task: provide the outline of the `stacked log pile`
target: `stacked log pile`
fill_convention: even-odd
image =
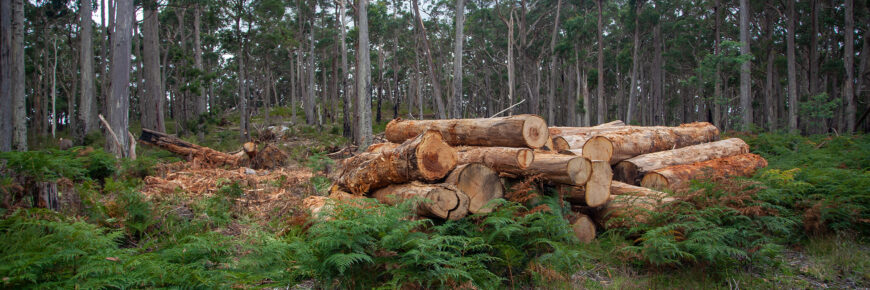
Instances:
[[[548,127],[544,119],[534,115],[517,115],[508,117],[479,119],[425,120],[393,120],[386,126],[385,137],[388,142],[371,145],[365,152],[340,161],[338,169],[329,175],[335,182],[333,192],[346,192],[358,197],[371,197],[388,204],[395,204],[408,199],[416,200],[417,215],[432,218],[450,220],[460,219],[469,214],[491,212],[491,201],[505,196],[504,180],[534,177],[540,181],[540,193],[556,193],[569,202],[574,212],[567,218],[580,241],[594,240],[596,228],[620,225],[613,217],[630,217],[643,222],[646,213],[674,200],[668,193],[686,189],[690,180],[724,176],[748,176],[767,163],[761,156],[748,153],[748,146],[742,140],[734,138],[719,141],[719,129],[706,122],[684,124],[676,127],[656,126],[629,126],[617,121],[590,127]]]

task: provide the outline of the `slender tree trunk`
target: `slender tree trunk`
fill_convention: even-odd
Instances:
[[[558,30],[560,18],[560,14],[562,1],[558,0],[556,10],[554,21],[553,31],[551,35],[550,48],[550,62],[549,89],[547,97],[547,116],[548,124],[555,124],[555,112],[554,114],[556,83],[556,66],[557,56],[555,51],[555,47],[558,34]]]
[[[795,27],[796,17],[794,5],[796,0],[787,0],[787,44],[788,88],[788,124],[789,130],[794,131],[798,130],[797,101],[797,89],[796,70],[795,47]]]
[[[306,98],[304,102],[304,110],[306,119],[306,123],[310,126],[316,124],[316,116],[315,107],[316,103],[315,86],[315,74],[316,70],[315,65],[315,60],[314,49],[315,43],[314,39],[315,17],[311,15],[310,19],[308,37],[309,38],[308,57],[307,91]],[[315,0],[311,11],[313,14],[317,7]]]
[[[117,15],[116,32],[113,36],[111,93],[108,103],[108,121],[120,144],[116,144],[113,136],[107,136],[106,143],[110,152],[119,157],[127,157],[129,145],[128,130],[129,93],[131,65],[130,59],[131,47],[132,23],[134,10],[133,5],[133,0],[117,0],[116,11]]]
[[[513,12],[511,12],[510,19],[508,26],[507,68],[508,72],[508,86],[509,90],[507,106],[511,106],[516,96],[515,90],[516,86],[516,82],[515,63],[513,55],[514,45],[514,19]],[[512,109],[510,112],[513,113]]]
[[[347,85],[348,67],[346,36],[346,11],[345,0],[338,0],[340,9],[338,17],[339,21],[341,36],[340,34],[341,56],[341,87],[343,106],[343,136],[352,140],[355,140],[352,121],[353,103],[353,96],[349,93],[349,89]]]
[[[81,6],[80,39],[81,94],[78,101],[80,101],[78,111],[80,115],[78,117],[81,122],[82,129],[77,131],[77,138],[80,144],[84,140],[84,136],[98,128],[97,109],[97,104],[95,94],[95,76],[93,60],[92,21],[91,17],[92,12],[90,2],[83,1]]]
[[[417,27],[423,41],[428,64],[428,69],[433,89],[433,97],[435,101],[438,116],[441,120],[447,118],[445,109],[442,98],[442,92],[438,70],[433,61],[432,52],[424,24],[420,15],[418,4],[418,0],[412,0],[412,3],[416,20]]]
[[[751,93],[751,60],[747,60],[741,64],[740,83],[740,101],[742,116],[742,129],[744,130],[748,129],[753,123],[753,119]],[[741,55],[747,55],[751,54],[750,48],[749,21],[749,0],[740,0],[740,23]]]
[[[456,0],[455,23],[454,59],[453,68],[454,68],[453,83],[453,105],[451,109],[451,118],[462,118],[462,97],[463,95],[462,90],[463,80],[462,65],[463,51],[464,33],[465,11],[465,0]]]
[[[100,103],[103,107],[99,110],[107,114],[108,104],[108,100],[110,93],[110,85],[111,79],[110,75],[112,40],[112,35],[114,34],[115,4],[114,0],[106,0],[106,5],[102,5],[104,11],[107,17],[102,20],[105,27],[105,31],[103,41],[103,62],[101,66],[101,78]]]
[[[636,1],[636,8],[634,18],[634,30],[632,46],[632,58],[631,81],[629,89],[629,97],[625,119],[626,124],[631,124],[634,106],[638,93],[638,49],[641,44],[639,38],[639,20],[641,12],[642,2]]]
[[[856,104],[855,100],[854,79],[854,26],[853,13],[854,7],[853,0],[845,0],[845,33],[844,64],[846,73],[845,75],[844,90],[845,94],[844,99],[846,103],[845,117],[846,127],[846,132],[851,133],[855,132]]]
[[[0,104],[7,104],[0,107],[0,152],[4,152],[11,151],[13,147],[13,134],[14,130],[13,119],[14,112],[12,104],[14,100],[13,95],[13,71],[12,66],[16,64],[13,60],[13,43],[12,14],[13,6],[11,1],[0,1]]]
[[[604,81],[604,70],[603,65],[604,61],[603,44],[603,0],[597,0],[598,18],[597,27],[598,51],[597,70],[598,75],[597,82],[597,96],[598,100],[597,109],[597,123],[601,124],[605,122],[605,112]]]
[[[27,124],[25,102],[25,83],[24,42],[24,0],[12,0],[12,47],[11,51],[12,63],[11,83],[12,89],[13,123],[13,148],[18,151],[27,151]]]
[[[202,55],[201,32],[201,19],[202,9],[201,5],[197,2],[194,9],[193,37],[194,59],[194,68],[199,71],[199,93],[194,102],[195,116],[199,116],[207,112],[207,104],[204,77],[205,73],[203,65]]]
[[[141,125],[144,128],[160,132],[165,132],[164,106],[165,98],[161,77],[160,63],[159,26],[157,1],[149,0],[143,3],[143,53],[145,88],[145,94],[140,101]]]
[[[818,10],[818,0],[810,0],[810,11],[811,25],[809,49],[809,58],[808,75],[809,91],[810,95],[814,95],[818,93],[819,90],[818,85],[818,33],[819,29],[817,8]]]
[[[247,81],[245,65],[246,65],[246,57],[245,40],[241,28],[241,14],[244,13],[243,9],[243,1],[239,1],[236,19],[236,27],[238,35],[239,47],[239,52],[237,56],[239,64],[238,72],[239,78],[239,97],[240,119],[240,138],[242,142],[246,142],[251,139],[248,130],[248,122],[249,120],[247,110]]]
[[[358,30],[359,34],[358,38],[357,61],[357,96],[359,120],[357,125],[359,134],[357,140],[360,150],[365,150],[372,142],[371,90],[370,72],[371,68],[370,63],[368,20],[367,11],[368,0],[359,0],[357,9],[358,19]],[[418,22],[422,26],[418,11]],[[443,104],[441,104],[441,112],[443,115]],[[415,8],[417,0],[413,0]],[[431,55],[429,58],[431,65]],[[430,70],[434,69],[430,65]]]
[[[714,92],[712,101],[713,103],[712,123],[718,127],[722,128],[721,120],[722,122],[721,113],[723,95],[722,97],[721,66],[717,60],[714,78]],[[720,13],[719,11],[721,7],[720,0],[716,0],[714,6],[715,21],[714,44],[714,54],[717,59],[719,58],[721,53],[720,44],[721,39],[720,34]]]
[[[57,121],[56,108],[56,92],[57,94],[56,85],[57,63],[57,41],[56,36],[53,41],[54,53],[53,66],[52,70],[51,85],[51,96],[52,100],[51,109],[51,118],[50,116],[51,124],[51,132],[52,138],[57,138],[55,133]]]

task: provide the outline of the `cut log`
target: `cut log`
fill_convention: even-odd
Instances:
[[[573,204],[589,206],[590,207],[597,207],[606,204],[610,196],[610,185],[612,178],[612,172],[610,166],[605,161],[592,161],[592,172],[590,177],[586,184],[582,186],[559,186],[557,189],[560,195],[566,198],[566,200]]]
[[[744,141],[738,138],[731,138],[725,140],[689,146],[677,149],[651,153],[641,155],[621,161],[614,166],[614,179],[630,184],[639,184],[644,175],[648,172],[669,166],[695,163],[730,156],[748,153],[750,148]]]
[[[225,166],[223,165],[237,166],[242,165],[249,160],[244,154],[230,154],[222,152],[206,147],[194,144],[164,133],[143,128],[140,137],[138,141],[144,144],[158,147],[184,157],[202,166]]]
[[[695,122],[697,123],[684,124],[677,127],[631,127],[630,129],[601,133],[589,139],[583,146],[582,155],[592,160],[608,160],[612,165],[624,160],[643,154],[680,148],[692,145],[714,141],[719,137],[719,130],[711,124],[706,122]]]
[[[570,145],[564,137],[560,136],[552,136],[553,148],[555,151],[559,152],[563,152],[571,149]]]
[[[526,168],[531,165],[535,158],[533,150],[524,148],[506,147],[490,147],[468,146],[456,147],[458,164],[482,163],[498,171],[517,171]]]
[[[398,147],[401,144],[389,142],[385,142],[383,143],[378,143],[370,145],[366,150],[366,152],[375,153],[380,153],[392,150]]]
[[[492,211],[492,206],[487,204],[492,200],[503,197],[504,191],[498,173],[487,166],[480,163],[473,163],[457,166],[445,180],[445,183],[451,184],[467,195],[470,200],[468,211],[474,214],[479,213],[488,213]]]
[[[581,135],[587,135],[591,133],[597,133],[615,130],[617,130],[626,125],[620,120],[610,122],[590,127],[549,127],[548,130],[551,136],[558,136]]]
[[[572,229],[580,242],[584,243],[588,243],[594,240],[596,236],[596,230],[595,225],[592,219],[588,216],[584,214],[576,214],[578,215],[571,224]]]
[[[540,174],[543,179],[556,183],[572,185],[582,185],[586,183],[590,176],[592,167],[591,162],[587,159],[582,157],[560,154],[553,154],[540,153],[535,154],[533,162],[526,169],[521,169],[505,168],[499,172],[506,173],[516,176],[532,176]]]
[[[597,221],[603,226],[610,228],[616,227],[625,226],[627,221],[632,220],[643,223],[647,222],[649,211],[654,211],[662,205],[675,201],[676,199],[670,197],[665,193],[646,188],[631,185],[616,181],[611,183],[611,196],[608,201],[607,206],[603,208],[596,217]]]
[[[247,142],[243,144],[243,150],[249,158],[253,159],[257,154],[257,147],[256,143],[252,142]]]
[[[372,196],[379,201],[391,205],[395,205],[409,199],[417,199],[415,207],[418,215],[422,216],[453,220],[457,220],[466,216],[469,211],[469,197],[453,185],[445,184],[424,184],[416,181],[411,183],[399,184],[394,184],[375,191]]]
[[[641,186],[656,189],[668,189],[674,191],[685,189],[689,186],[689,180],[702,179],[712,177],[739,176],[747,177],[753,175],[758,168],[767,167],[767,162],[763,157],[751,153],[747,153],[690,164],[670,166],[648,172],[641,181]]]
[[[513,115],[515,116],[480,119],[421,120],[409,120],[395,119],[387,124],[385,134],[387,140],[397,143],[413,138],[427,130],[432,129],[440,132],[447,143],[451,145],[518,147],[540,148],[544,146],[549,136],[546,123],[543,119],[535,115]]]
[[[431,130],[405,142],[392,150],[380,153],[365,153],[346,159],[342,163],[342,167],[333,177],[341,188],[358,195],[364,195],[370,191],[390,185],[404,183],[414,180],[429,181],[435,181],[444,177],[456,166],[456,151],[444,142],[437,131]]]

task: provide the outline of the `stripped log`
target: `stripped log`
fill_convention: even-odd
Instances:
[[[690,164],[670,166],[648,172],[641,181],[641,186],[656,189],[668,189],[673,191],[686,189],[689,185],[691,180],[713,177],[740,176],[747,177],[753,175],[758,168],[766,167],[768,163],[764,158],[758,155],[750,153],[742,154]]]
[[[549,127],[548,130],[551,136],[557,136],[580,135],[586,135],[592,133],[597,133],[615,130],[625,126],[624,122],[620,120],[609,122],[598,125],[589,127]]]
[[[451,145],[518,147],[540,148],[544,146],[549,136],[546,123],[543,119],[535,115],[516,115],[507,117],[479,119],[422,120],[409,120],[395,119],[387,124],[385,134],[386,139],[392,142],[399,143],[415,137],[428,129],[439,131],[447,143]]]
[[[596,219],[601,225],[609,228],[616,227],[625,226],[627,222],[632,220],[636,222],[644,223],[648,221],[649,211],[654,211],[663,205],[677,200],[670,197],[665,193],[647,188],[631,185],[616,181],[611,182],[611,195],[606,206],[596,215]]]
[[[536,153],[533,161],[526,169],[505,168],[499,172],[510,174],[514,176],[528,176],[541,175],[542,179],[556,183],[572,185],[582,185],[586,183],[591,173],[592,166],[590,161],[586,158],[575,156],[559,154]]]
[[[590,177],[584,186],[559,186],[557,189],[560,195],[566,198],[566,200],[573,204],[589,206],[590,207],[597,207],[606,204],[610,196],[610,191],[612,176],[612,172],[610,166],[604,161],[592,160],[592,172]]]
[[[577,214],[577,216],[571,223],[571,227],[579,241],[583,243],[588,243],[594,240],[596,236],[596,228],[594,223],[592,219],[588,216],[584,214]]]
[[[468,146],[456,147],[458,164],[482,163],[498,171],[516,171],[524,169],[531,165],[535,158],[533,150],[524,148],[506,147],[490,147]]]
[[[621,161],[614,166],[614,179],[630,184],[639,184],[644,175],[648,172],[669,166],[687,164],[747,153],[749,152],[749,146],[742,140],[738,138],[731,138],[725,140],[689,146],[677,149],[651,153],[641,155]]]
[[[695,122],[697,123],[684,124],[677,127],[631,127],[625,130],[601,133],[589,139],[582,147],[582,155],[592,160],[609,160],[611,165],[630,158],[643,154],[674,149],[714,141],[719,137],[719,130],[711,124],[706,122]]]
[[[395,184],[405,183],[413,180],[430,181],[435,181],[444,177],[456,166],[456,151],[443,141],[440,132],[429,130],[391,150],[380,153],[364,153],[344,160],[341,165],[341,170],[337,171],[333,177],[337,184],[342,188],[354,194],[364,195],[372,190]]]
[[[158,147],[184,157],[197,164],[211,166],[222,166],[226,165],[235,166],[243,165],[250,160],[243,150],[236,154],[230,154],[222,152],[206,147],[194,144],[164,133],[143,128],[140,136],[139,141],[144,144]]]
[[[418,182],[412,182],[403,184],[394,184],[375,191],[371,196],[379,201],[391,205],[395,205],[409,199],[414,200],[416,210],[418,215],[422,216],[453,220],[457,220],[466,216],[469,211],[469,197],[453,185],[445,184],[425,184]]]
[[[469,212],[474,214],[479,213],[488,213],[492,211],[492,207],[487,204],[494,199],[503,198],[504,192],[498,173],[485,165],[480,163],[472,163],[458,166],[452,171],[445,180],[445,183],[451,184],[467,195],[470,200],[468,208]]]

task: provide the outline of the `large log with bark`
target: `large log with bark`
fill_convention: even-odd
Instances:
[[[448,144],[456,146],[464,145],[475,146],[523,147],[540,148],[545,145],[549,136],[546,123],[543,119],[535,115],[513,115],[515,116],[492,118],[470,119],[430,120],[410,120],[396,119],[387,124],[385,136],[388,141],[399,143],[412,138],[427,130],[435,130],[440,132]]]
[[[372,197],[385,204],[395,205],[406,200],[415,200],[415,207],[418,215],[422,216],[453,220],[457,220],[466,216],[469,211],[469,197],[464,193],[452,185],[446,184],[426,184],[418,182],[413,182],[402,184],[395,184],[376,190],[372,195]]]
[[[534,151],[526,148],[506,147],[491,147],[469,146],[455,147],[457,154],[457,164],[482,163],[498,171],[507,171],[516,172],[526,168],[531,165],[535,158]]]
[[[677,149],[650,153],[637,156],[621,161],[614,166],[614,179],[630,184],[639,184],[644,175],[650,171],[670,166],[687,164],[747,153],[749,152],[749,146],[742,140],[738,138],[731,138],[725,140],[689,146]]]
[[[532,163],[524,169],[504,168],[498,171],[518,176],[530,176],[541,175],[541,178],[555,183],[571,185],[584,185],[588,180],[592,171],[592,163],[587,159],[582,157],[560,154],[539,153],[536,154]]]
[[[235,154],[230,154],[222,152],[206,147],[191,143],[165,133],[151,130],[143,128],[140,136],[139,141],[144,144],[158,147],[176,154],[183,156],[189,160],[202,166],[222,166],[224,165],[237,166],[246,164],[250,159],[248,154],[255,155],[256,146],[247,144],[243,146],[243,150]]]
[[[586,141],[597,134],[628,129],[632,127],[627,126],[621,121],[615,121],[591,127],[550,127],[549,132],[553,139],[555,149],[559,152],[561,152],[573,149],[581,149]]]
[[[582,147],[582,155],[592,160],[609,160],[611,165],[636,156],[649,153],[674,149],[714,141],[719,137],[719,130],[711,124],[706,122],[695,122],[697,123],[684,124],[677,127],[633,127],[623,130],[601,133],[589,139]]]
[[[558,189],[560,195],[573,204],[583,205],[591,207],[597,207],[606,204],[610,196],[612,173],[610,165],[605,161],[593,160],[591,176],[584,186],[559,186]]]
[[[642,223],[647,221],[650,211],[654,211],[661,206],[676,200],[665,193],[647,188],[631,185],[616,181],[611,182],[611,196],[608,201],[606,206],[596,215],[596,219],[602,226],[613,227],[624,226],[627,221],[631,220]]]
[[[341,165],[341,170],[337,171],[333,178],[340,187],[354,194],[364,195],[372,190],[385,187],[391,184],[399,184],[417,180],[432,182],[445,177],[456,165],[456,151],[444,142],[439,132],[431,130],[423,133],[413,139],[408,140],[394,149],[380,153],[364,153],[344,160]]]
[[[640,182],[643,187],[658,189],[681,190],[687,188],[690,180],[701,179],[712,177],[739,176],[747,177],[753,175],[758,168],[766,167],[768,163],[764,158],[758,155],[750,153],[742,154],[689,164],[670,166],[648,172]]]
[[[453,185],[468,196],[469,200],[469,212],[474,214],[479,213],[488,213],[492,211],[492,206],[487,204],[492,200],[503,197],[504,191],[498,172],[481,163],[473,163],[457,166],[443,182]]]

